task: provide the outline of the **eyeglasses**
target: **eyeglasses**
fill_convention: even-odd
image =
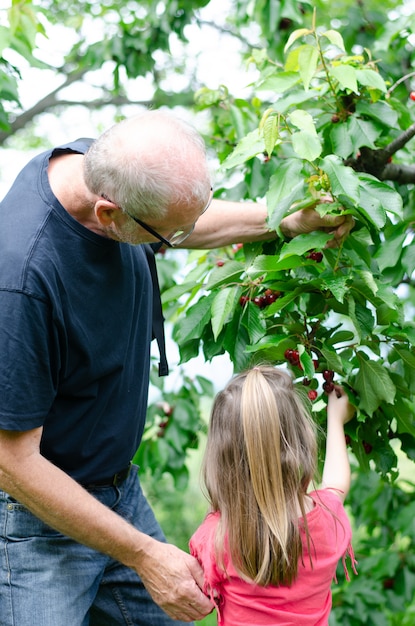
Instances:
[[[173,248],[181,243],[191,235],[194,230],[196,223],[195,221],[187,230],[179,229],[173,232],[166,239],[150,226],[124,209],[123,209],[126,214],[144,229],[169,248]],[[207,204],[199,216],[206,212],[211,204],[213,197],[213,187],[210,190],[210,195]],[[101,197],[114,204],[110,198],[104,194],[101,194]]]

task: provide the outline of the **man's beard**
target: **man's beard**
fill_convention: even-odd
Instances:
[[[145,242],[140,237],[137,226],[133,220],[128,220],[120,227],[115,226],[114,222],[112,222],[111,227],[105,229],[107,236],[113,239],[122,243],[126,243],[130,245],[138,245]]]

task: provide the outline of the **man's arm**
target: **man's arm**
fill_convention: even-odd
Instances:
[[[200,590],[203,585],[203,572],[195,559],[172,545],[159,542],[140,532],[119,516],[97,500],[70,477],[43,457],[39,451],[42,428],[25,432],[15,432],[0,430],[0,487],[28,508],[31,512],[53,528],[83,544],[108,555],[134,569],[139,575],[152,597],[173,619],[185,621],[199,620],[211,612],[213,606]]]
[[[322,487],[327,488],[334,489],[341,500],[344,501],[349,491],[351,478],[350,465],[345,441],[344,424],[352,419],[354,415],[355,409],[349,402],[347,395],[342,387],[335,385],[334,390],[328,395],[327,416],[327,428],[326,453],[323,470],[322,481]]]
[[[214,199],[210,207],[198,220],[193,234],[184,242],[183,247],[190,248],[208,249],[221,247],[234,243],[242,243],[274,239],[277,235],[274,231],[270,231],[266,222],[267,216],[266,206],[258,203],[232,202]],[[313,209],[307,208],[293,212],[282,220],[280,226],[282,234],[291,238],[297,235],[317,230],[323,230],[333,234],[333,242],[328,243],[334,246],[349,233],[354,223],[350,215],[328,216],[322,218]]]

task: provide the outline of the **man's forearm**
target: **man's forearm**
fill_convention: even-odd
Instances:
[[[53,528],[79,542],[108,555],[129,566],[136,566],[140,551],[148,547],[151,540],[97,500],[67,475],[40,455],[34,454],[21,460],[13,472],[0,475],[1,487],[25,506],[36,516]]]
[[[270,230],[266,221],[267,217],[267,206],[258,203],[244,202],[233,202],[214,200],[208,210],[199,219],[192,235],[184,241],[183,248],[210,249],[221,247],[235,243],[241,243],[257,241],[265,241],[277,237],[276,232]]]
[[[201,591],[203,584],[203,572],[195,559],[172,545],[160,542],[139,531],[96,499],[61,470],[42,457],[27,440],[27,435],[23,436],[25,443],[20,447],[13,444],[13,437],[1,431],[0,440],[0,487],[24,505],[36,516],[52,527],[76,541],[108,555],[136,571],[156,603],[160,605],[173,619],[187,621],[200,620],[212,611],[212,604]],[[22,455],[23,450],[30,452]],[[14,453],[9,451],[14,446]]]

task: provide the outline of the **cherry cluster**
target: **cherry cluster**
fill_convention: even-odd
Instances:
[[[286,361],[291,365],[300,369],[302,369],[302,367],[298,350],[294,349],[287,349],[284,354]],[[334,371],[326,369],[322,373],[324,379],[323,390],[328,394],[334,390]],[[307,394],[310,400],[313,401],[317,399],[319,393],[314,389],[310,389]],[[311,380],[305,377],[303,380],[303,385],[308,386],[311,384]],[[313,364],[316,371],[319,367],[319,363],[317,359],[313,359]]]
[[[242,295],[239,301],[241,306],[244,306],[250,301],[261,309],[266,307],[275,302],[279,298],[283,295],[280,291],[274,291],[268,288],[264,293],[256,296],[252,298],[246,295]]]
[[[295,366],[300,367],[300,361],[299,354],[298,350],[294,349],[287,349],[284,354],[285,359],[292,365]]]
[[[331,393],[334,389],[334,385],[333,381],[334,377],[334,372],[331,370],[324,370],[323,373],[323,377],[325,381],[323,384],[323,388],[326,393]]]

